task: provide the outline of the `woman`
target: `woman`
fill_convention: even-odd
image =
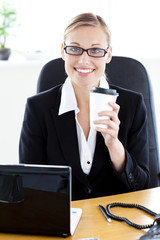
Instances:
[[[108,27],[102,18],[93,14],[85,13],[77,16],[69,23],[65,30],[64,39],[61,50],[62,57],[65,62],[65,69],[68,76],[64,84],[32,97],[28,99],[23,124],[20,141],[20,162],[25,163],[63,165],[68,165],[72,167],[72,200],[96,197],[147,188],[149,180],[148,151],[146,109],[141,95],[115,86],[109,86],[104,76],[106,63],[111,62],[112,52],[110,34]],[[99,116],[108,116],[109,120],[96,120],[95,123],[100,125],[94,129],[90,127],[90,122],[89,91],[93,86],[116,89],[119,95],[116,103],[109,103],[114,111],[104,111],[99,113]],[[100,124],[106,125],[106,128],[101,128]]]

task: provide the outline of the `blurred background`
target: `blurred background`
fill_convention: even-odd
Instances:
[[[49,0],[8,0],[9,5],[16,10],[16,25],[10,29],[10,34],[7,38],[6,46],[11,49],[11,54],[8,61],[0,60],[0,109],[1,113],[0,122],[0,163],[18,163],[18,151],[19,137],[24,113],[25,105],[27,97],[36,94],[37,80],[41,69],[44,64],[50,60],[56,58],[61,57],[60,52],[64,29],[68,21],[77,14],[84,12],[92,12],[102,16],[106,21],[111,29],[113,53],[114,56],[125,56],[135,58],[144,64],[149,74],[152,83],[156,113],[158,133],[160,138],[160,110],[158,104],[160,100],[160,96],[159,92],[160,86],[160,32],[159,28],[160,22],[160,13],[159,15],[160,4],[160,0],[83,0],[79,1],[67,0],[61,0],[57,1]],[[0,0],[0,10],[4,1]],[[0,15],[0,24],[2,23],[2,19]]]

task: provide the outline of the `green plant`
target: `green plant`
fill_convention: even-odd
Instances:
[[[12,8],[6,1],[3,1],[0,10],[0,47],[1,49],[5,49],[6,47],[6,42],[7,38],[10,34],[10,29],[15,26],[16,18],[17,16],[16,9]]]

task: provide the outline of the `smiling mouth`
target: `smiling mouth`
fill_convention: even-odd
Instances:
[[[85,69],[79,68],[75,68],[76,71],[80,73],[90,73],[94,71],[94,69]]]

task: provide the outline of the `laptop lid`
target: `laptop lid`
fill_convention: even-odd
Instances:
[[[52,235],[63,236],[67,236],[71,234],[71,228],[70,224],[71,216],[71,168],[67,166],[38,165],[37,165],[0,165],[0,232],[6,232],[19,233]]]

